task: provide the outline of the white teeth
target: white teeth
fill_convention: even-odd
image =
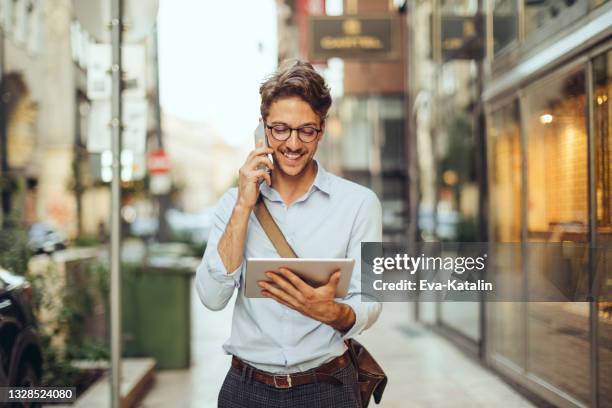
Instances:
[[[284,156],[291,160],[295,160],[299,158],[302,155],[300,154],[294,153],[290,153],[286,152],[285,154],[284,152]]]

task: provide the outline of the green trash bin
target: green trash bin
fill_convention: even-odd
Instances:
[[[173,369],[188,368],[190,364],[191,319],[190,306],[191,282],[198,263],[198,259],[185,257],[179,258],[167,256],[150,259],[146,265],[124,264],[122,271],[122,329],[124,337],[123,355],[127,357],[135,357],[150,356],[156,358],[158,369]]]

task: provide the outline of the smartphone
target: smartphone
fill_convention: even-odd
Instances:
[[[268,141],[266,136],[265,133],[264,123],[261,119],[258,125],[254,132],[254,136],[255,146],[257,147],[259,143],[263,140],[264,142],[264,146],[269,147]],[[261,169],[266,169],[269,174],[271,170],[266,166],[262,165],[258,168]],[[273,161],[272,155],[271,154],[267,154],[268,160]]]

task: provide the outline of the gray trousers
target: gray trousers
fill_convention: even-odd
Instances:
[[[357,379],[357,373],[352,363],[347,366],[338,370],[333,376],[342,381],[343,385],[337,385],[321,382],[302,385],[286,389],[280,389],[258,382],[251,378],[252,371],[250,367],[246,367],[242,371],[232,368],[228,371],[218,397],[218,408],[355,408],[361,408],[361,404]]]

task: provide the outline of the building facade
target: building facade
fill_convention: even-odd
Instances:
[[[600,301],[563,303],[514,303],[486,305],[486,357],[491,366],[558,406],[612,406],[611,376],[612,372],[610,293],[611,206],[610,107],[612,48],[612,3],[599,1],[551,2],[492,1],[488,14],[486,74],[483,96],[487,121],[486,134],[489,187],[489,234],[493,242],[520,242],[524,246],[522,267],[514,271],[528,294],[533,282],[550,273],[550,263],[538,264],[531,243],[562,243],[583,249],[592,248],[580,255],[590,267],[584,268],[572,262],[577,257],[568,255],[562,272],[565,278],[573,277],[577,285],[588,285],[599,290]]]
[[[71,1],[16,0],[0,2],[0,44],[2,87],[6,102],[2,106],[2,185],[3,218],[12,214],[26,227],[35,222],[44,222],[73,239],[82,234],[92,235],[98,233],[101,225],[108,224],[110,205],[109,188],[101,173],[103,165],[100,153],[88,151],[94,102],[88,95],[88,70],[90,46],[97,43],[78,22]],[[157,102],[155,44],[152,34],[142,42],[145,49],[141,81],[147,84],[144,90],[148,113],[144,131],[151,148],[156,148],[160,139],[159,118],[156,114]],[[132,175],[131,180],[142,179],[147,171],[143,146],[143,152],[131,161],[128,173]],[[134,187],[129,180],[124,186],[128,191]]]
[[[538,281],[556,279],[563,288],[597,288],[598,302],[506,302],[420,303],[418,317],[479,357],[494,370],[538,398],[558,406],[585,407],[612,407],[610,336],[610,206],[610,71],[612,39],[612,3],[591,1],[547,2],[500,1],[411,2],[409,17],[413,79],[410,85],[417,142],[430,157],[419,156],[421,173],[422,236],[444,238],[444,209],[453,207],[462,218],[471,208],[477,219],[474,238],[492,243],[519,244],[521,256],[503,269],[511,278],[524,299],[528,299]],[[450,18],[467,18],[482,20],[482,56],[471,59],[445,59],[442,54],[446,37],[436,21],[447,25]],[[468,206],[464,197],[454,201],[447,190],[458,177],[448,177],[449,167],[442,166],[445,150],[475,162],[467,171],[467,188],[458,170],[461,195],[476,188]],[[541,259],[537,252],[538,245],[560,243],[568,247],[559,259]],[[462,152],[453,141],[457,126],[448,126],[458,114],[467,118],[461,136],[469,148]],[[434,204],[434,223],[423,213]],[[453,238],[461,241],[461,233]]]
[[[13,208],[21,210],[20,216],[27,222],[48,218],[55,226],[64,225],[68,232],[76,230],[75,217],[76,207],[73,197],[66,188],[70,184],[73,153],[74,121],[74,74],[70,51],[70,30],[71,8],[69,1],[48,2],[36,1],[2,2],[1,16],[2,32],[1,38],[3,91],[12,101],[13,109],[3,104],[4,116],[2,122],[4,143],[3,160],[7,164],[3,171],[10,179],[10,185],[3,189],[3,194],[10,203],[2,212],[6,217]]]

